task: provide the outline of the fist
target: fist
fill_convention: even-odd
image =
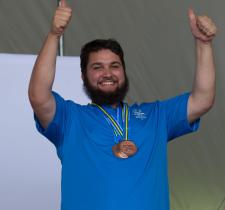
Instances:
[[[197,16],[195,15],[193,10],[191,9],[189,9],[189,20],[192,33],[195,38],[200,40],[203,42],[208,42],[212,41],[212,40],[215,36],[217,32],[217,28],[215,24],[209,17],[205,16]]]
[[[60,6],[56,9],[55,14],[53,18],[51,29],[51,33],[59,37],[63,34],[71,19],[72,15],[72,10],[67,4],[66,0],[61,0],[60,2]]]

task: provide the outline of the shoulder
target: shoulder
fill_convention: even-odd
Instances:
[[[163,104],[161,105],[172,103],[172,104],[174,103],[183,102],[187,101],[190,95],[190,92],[185,92],[181,93],[177,95],[170,97],[160,100],[159,99],[160,104]]]
[[[70,109],[77,109],[82,110],[80,109],[85,109],[89,106],[87,105],[82,105],[78,103],[77,103],[70,99],[66,99],[63,97],[58,93],[54,91],[52,93],[55,99],[57,105],[65,106],[65,108]]]
[[[185,92],[178,95],[162,99],[157,99],[151,102],[133,103],[135,104],[130,105],[130,111],[135,114],[143,112],[147,114],[151,114],[153,112],[164,112],[165,110],[172,109],[172,110],[177,108],[180,107],[186,107],[188,102],[188,99],[190,94],[189,92]]]

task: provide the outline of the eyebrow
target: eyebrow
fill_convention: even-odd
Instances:
[[[116,64],[122,65],[122,63],[118,61],[115,61],[111,63],[111,65]]]
[[[117,64],[122,65],[122,63],[118,61],[114,61],[109,64],[112,65]],[[96,65],[100,65],[104,64],[100,62],[96,62],[92,64],[91,63],[91,67],[95,66]]]

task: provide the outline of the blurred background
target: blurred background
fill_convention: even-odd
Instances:
[[[217,74],[217,92],[215,105],[211,111],[202,118],[200,130],[196,133],[179,138],[168,144],[171,210],[225,210],[225,151],[225,85],[223,81],[225,77],[225,11],[225,0],[207,0],[203,1],[197,0],[141,0],[137,1],[131,0],[67,0],[73,11],[73,17],[64,37],[64,52],[68,59],[76,60],[82,46],[86,42],[96,38],[114,38],[118,40],[124,49],[128,76],[130,80],[130,90],[126,100],[130,103],[148,101],[170,97],[191,90],[195,67],[195,43],[189,28],[188,15],[188,8],[192,7],[198,15],[206,14],[215,21],[219,29],[218,34],[213,42]],[[50,28],[52,17],[57,6],[57,0],[0,0],[0,24],[1,28],[0,47],[1,67],[6,58],[2,55],[8,54],[12,55],[10,62],[16,62],[16,55],[28,55],[30,61],[29,68],[24,72],[23,64],[19,62],[13,71],[8,71],[6,67],[1,69],[1,116],[10,116],[10,120],[16,118],[7,107],[6,98],[11,100],[12,109],[18,106],[23,99],[17,91],[20,84],[24,79],[24,84],[28,83],[33,63]],[[0,147],[0,163],[5,173],[0,173],[0,209],[5,210],[19,209],[28,210],[27,202],[33,203],[32,210],[40,209],[45,210],[54,210],[58,208],[60,178],[56,178],[52,183],[50,173],[60,177],[60,165],[54,152],[53,146],[42,140],[37,150],[32,144],[26,145],[24,139],[16,140],[18,146],[25,151],[17,150],[14,138],[10,144],[14,149],[12,153],[4,147]],[[48,145],[52,158],[53,162],[49,162],[46,168],[53,167],[48,173],[42,173],[43,168],[42,164],[47,164],[42,155],[36,157],[40,162],[31,165],[37,177],[43,176],[44,183],[34,179],[30,182],[25,179],[23,183],[9,181],[6,177],[16,177],[18,172],[26,171],[30,166],[15,166],[15,162],[9,158],[19,158],[29,150],[25,159],[32,162],[32,154],[39,154],[44,143]],[[4,145],[11,128],[11,121],[7,122],[7,118],[1,118],[0,123],[1,129],[0,144]],[[64,71],[62,75],[69,74],[65,80],[71,79],[72,66],[70,66],[71,71]],[[20,130],[34,130],[29,124],[25,127],[21,127]],[[37,182],[34,189],[27,187],[32,181]],[[76,91],[71,91],[70,98],[76,96]],[[9,96],[12,91],[17,100]],[[18,170],[8,170],[16,167]],[[40,201],[43,206],[37,206]],[[69,84],[73,87],[72,79]],[[79,65],[76,67],[79,73]],[[28,103],[23,105],[29,107]],[[58,164],[52,165],[55,161]],[[2,135],[6,129],[6,134]],[[18,157],[14,155],[18,152]],[[16,83],[17,79],[20,83]]]

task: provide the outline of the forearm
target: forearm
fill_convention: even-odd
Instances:
[[[31,77],[29,87],[29,96],[30,100],[43,101],[43,102],[47,100],[51,97],[51,93],[52,87],[54,80],[55,74],[56,60],[58,44],[58,40],[59,38],[51,33],[49,33],[39,54],[36,60]]]
[[[213,55],[212,43],[210,42],[205,43],[199,40],[196,40],[196,68],[195,77],[193,85],[192,94],[193,100],[200,105],[205,106],[212,106],[215,96],[215,67]]]

